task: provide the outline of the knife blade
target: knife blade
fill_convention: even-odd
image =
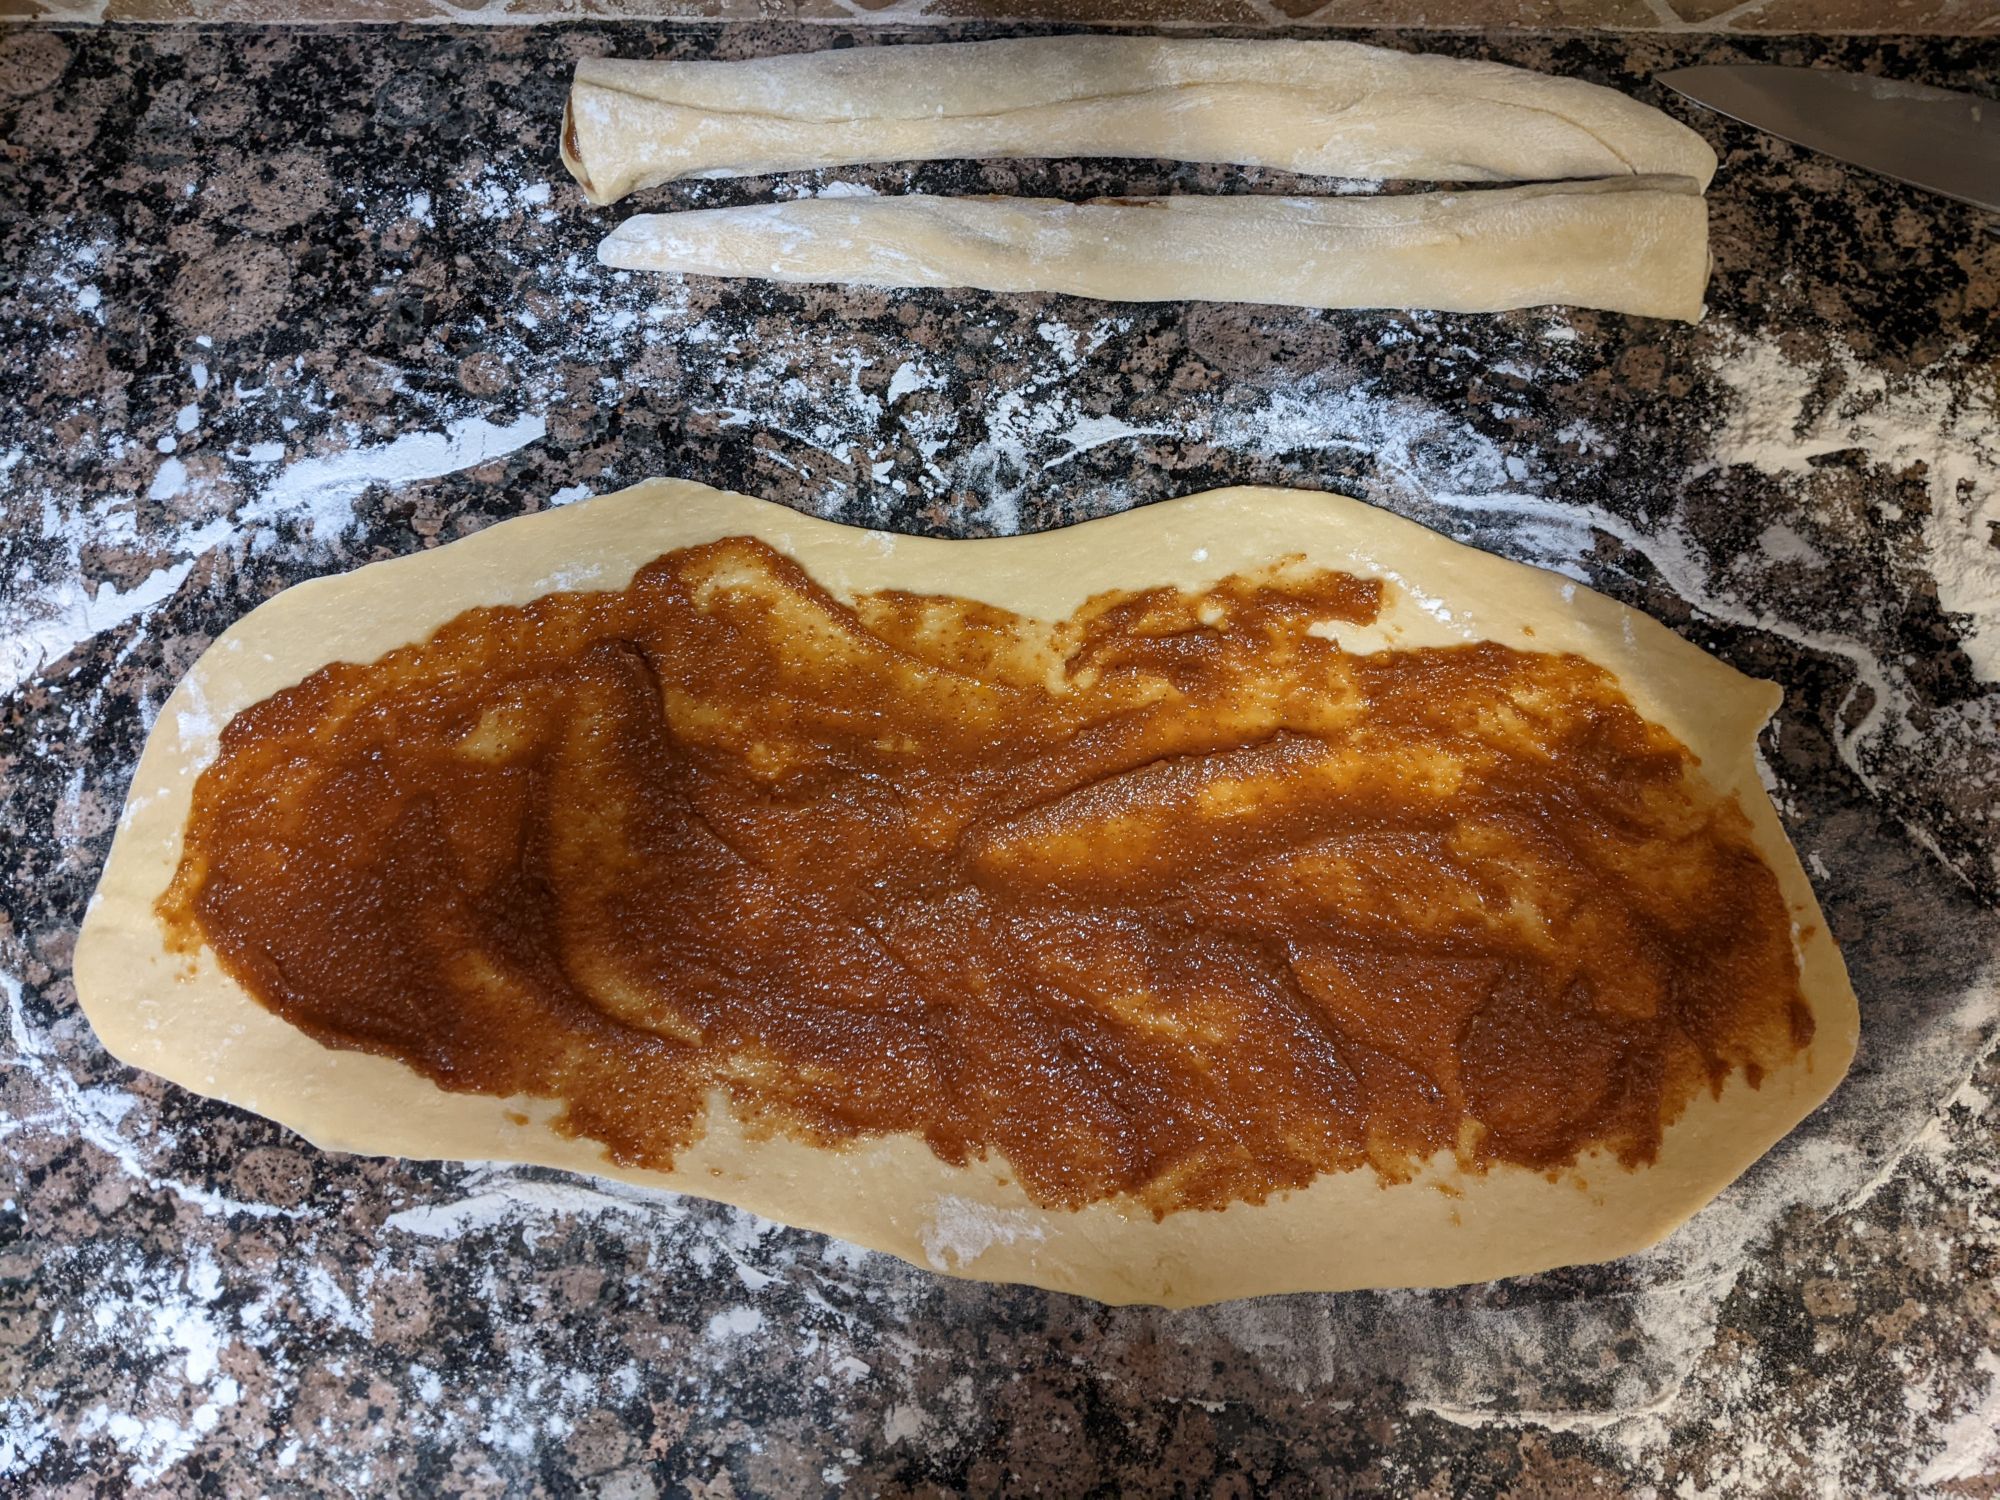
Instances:
[[[1990,210],[2000,210],[2000,101],[1960,92],[1867,75],[1799,67],[1760,65],[1719,65],[1670,70],[1655,79],[1693,101],[1786,140],[1902,182]]]

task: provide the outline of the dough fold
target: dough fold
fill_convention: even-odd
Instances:
[[[1694,322],[1700,315],[1708,268],[1706,203],[1689,177],[1651,177],[1419,195],[1323,198],[1253,196],[1104,199],[1079,204],[1047,199],[901,197],[816,199],[632,217],[600,244],[599,260],[617,268],[891,287],[968,287],[1001,292],[1060,292],[1113,301],[1238,301],[1329,308],[1420,308],[1477,313],[1557,303]]]
[[[632,191],[681,177],[750,175],[888,160],[1041,157],[1136,157],[1265,166],[1322,175],[1455,181],[1581,179],[1620,175],[1681,174],[1705,188],[1717,159],[1699,135],[1662,112],[1606,87],[1494,63],[1415,54],[1338,41],[1183,39],[1137,36],[1063,36],[971,42],[851,48],[729,62],[661,62],[591,59],[578,63],[565,115],[561,155],[591,201],[608,205]]]

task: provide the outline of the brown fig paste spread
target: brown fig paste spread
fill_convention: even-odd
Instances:
[[[1053,625],[959,598],[874,593],[844,605],[768,545],[738,537],[661,556],[621,591],[550,594],[525,606],[477,609],[374,663],[332,665],[235,717],[196,789],[181,864],[158,909],[181,948],[207,946],[259,1001],[324,1044],[396,1057],[446,1089],[561,1101],[560,1128],[601,1141],[620,1163],[666,1167],[700,1134],[713,1093],[750,1127],[830,1146],[880,1132],[916,1133],[947,1163],[1000,1156],[1036,1203],[1056,1208],[1130,1193],[1155,1212],[1228,1206],[1364,1165],[1395,1181],[1434,1153],[1555,1171],[1595,1147],[1637,1167],[1694,1093],[1782,1065],[1810,1039],[1785,903],[1737,805],[1709,790],[1682,744],[1635,712],[1612,675],[1581,657],[1484,645],[1348,652],[1340,630],[1375,619],[1382,584],[1294,564],[1207,588],[1101,595]]]

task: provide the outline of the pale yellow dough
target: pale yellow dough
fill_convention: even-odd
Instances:
[[[79,998],[103,1043],[122,1060],[285,1123],[325,1149],[415,1157],[541,1163],[715,1198],[958,1275],[1041,1285],[1107,1301],[1186,1305],[1279,1291],[1453,1284],[1617,1256],[1650,1245],[1707,1201],[1832,1091],[1854,1051],[1857,1008],[1841,960],[1755,770],[1753,739],[1781,696],[1773,686],[1740,675],[1647,618],[1559,577],[1483,554],[1355,500],[1304,491],[1241,489],[1213,492],[1038,536],[978,541],[923,540],[848,528],[684,481],[653,481],[607,497],[507,522],[452,545],[292,588],[252,612],[213,643],[164,706],[148,742],[74,961]],[[1555,1180],[1506,1166],[1475,1177],[1440,1158],[1410,1184],[1384,1187],[1367,1171],[1333,1175],[1263,1205],[1153,1217],[1113,1201],[1072,1213],[1037,1209],[996,1162],[952,1169],[913,1138],[885,1138],[838,1151],[745,1136],[714,1100],[709,1134],[669,1174],[617,1168],[595,1143],[556,1135],[546,1103],[446,1093],[396,1061],[324,1048],[262,1007],[203,952],[193,961],[167,953],[152,904],[175,870],[193,786],[231,715],[335,660],[368,660],[422,637],[468,606],[521,603],[558,588],[616,588],[658,553],[735,533],[766,539],[842,597],[882,587],[959,594],[1042,617],[1060,617],[1098,591],[1165,584],[1192,588],[1287,555],[1388,581],[1388,605],[1376,627],[1339,629],[1349,650],[1489,639],[1528,649],[1577,651],[1616,673],[1639,709],[1692,747],[1715,787],[1738,798],[1794,912],[1805,992],[1819,1028],[1809,1049],[1754,1090],[1732,1077],[1718,1099],[1702,1094],[1668,1131],[1657,1163],[1635,1172],[1595,1158]]]
[[[1106,300],[1236,301],[1329,308],[1404,308],[1476,313],[1557,304],[1692,321],[1700,317],[1708,273],[1706,201],[1688,177],[1648,177],[1416,195],[1318,198],[1173,196],[1070,203],[1048,199],[907,196],[810,199],[632,217],[600,244],[599,260],[618,268],[886,287],[969,287],[1002,292],[1056,291]]]
[[[1705,188],[1717,162],[1699,135],[1665,114],[1609,88],[1503,65],[1323,40],[1239,40],[1073,35],[1037,38],[837,49],[732,62],[663,62],[587,59],[578,63],[564,121],[562,158],[593,203],[608,204],[636,189],[681,177],[750,175],[878,161],[968,157],[1137,157],[1266,166],[1340,177],[1526,181],[1657,173],[1688,176]]]

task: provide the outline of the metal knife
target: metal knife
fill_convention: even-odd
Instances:
[[[1860,74],[1787,66],[1730,65],[1693,67],[1660,73],[1657,80],[1697,103],[1790,141],[1882,175],[1990,210],[2000,210],[2000,101],[1960,92]]]

